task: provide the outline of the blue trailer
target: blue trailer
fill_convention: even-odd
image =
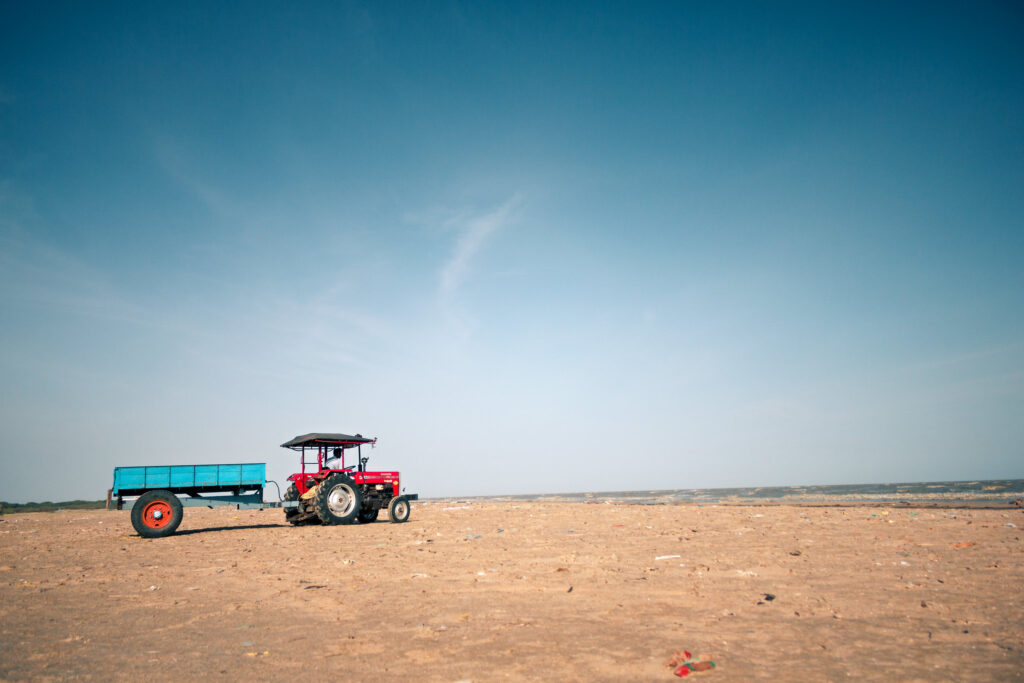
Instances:
[[[115,467],[113,478],[113,485],[108,494],[108,508],[114,504],[118,510],[123,509],[125,498],[136,497],[131,513],[132,525],[142,537],[154,538],[172,535],[181,522],[184,507],[211,507],[223,505],[237,505],[239,509],[278,507],[297,507],[297,502],[263,502],[263,495],[266,484],[264,463]]]

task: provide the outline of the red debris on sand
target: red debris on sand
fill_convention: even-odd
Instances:
[[[715,664],[708,655],[700,655],[702,661],[693,661],[693,655],[688,651],[682,650],[674,652],[670,658],[665,663],[666,666],[674,668],[673,674],[679,677],[687,677],[690,673],[697,672],[709,671],[715,668]]]
[[[679,677],[684,677],[688,675],[692,672],[710,671],[716,667],[713,661],[700,661],[698,662],[687,662],[679,666],[674,672],[675,675]]]

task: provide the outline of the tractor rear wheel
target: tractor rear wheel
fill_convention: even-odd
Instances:
[[[407,521],[410,515],[411,507],[409,502],[404,496],[398,496],[391,500],[388,508],[390,521],[393,523],[403,523]]]
[[[343,474],[333,474],[320,484],[314,497],[314,508],[317,515],[323,524],[349,524],[357,517],[362,504],[361,492],[350,477]]]
[[[168,536],[174,533],[178,527],[183,517],[183,509],[180,501],[172,492],[165,490],[152,490],[145,493],[138,498],[131,509],[131,523],[140,536],[147,538],[158,538]]]
[[[375,521],[378,517],[379,509],[373,508],[371,509],[365,509],[361,510],[358,516],[360,523],[371,523]]]

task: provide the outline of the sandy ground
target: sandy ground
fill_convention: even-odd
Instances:
[[[1024,519],[1020,510],[908,509],[835,507],[434,502],[415,504],[410,522],[334,527],[287,527],[280,510],[187,509],[178,535],[149,541],[134,535],[127,510],[6,515],[0,522],[0,673],[4,680],[242,678],[264,680],[345,678],[355,680],[677,680],[665,662],[677,649],[717,664],[687,680],[845,680],[1022,680],[1024,671]]]

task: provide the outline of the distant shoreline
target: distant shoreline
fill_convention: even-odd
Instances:
[[[671,489],[640,491],[622,491],[444,497],[425,499],[438,501],[467,500],[502,502],[594,502],[627,503],[646,505],[685,504],[779,505],[828,506],[842,505],[877,506],[897,505],[921,507],[976,507],[995,508],[1020,507],[1024,496],[1024,479],[868,484],[824,486],[751,487],[743,488],[693,489]]]
[[[103,509],[106,505],[105,500],[90,501],[84,500],[73,500],[75,501],[53,502],[47,501],[39,503],[34,502],[24,503],[11,503],[0,501],[0,514],[4,515],[16,513],[35,512],[53,512],[66,509],[71,510],[80,510]]]
[[[1024,479],[806,486],[689,489],[671,489],[620,491],[424,497],[421,502],[481,501],[494,502],[555,502],[622,503],[644,505],[692,504],[749,505],[793,505],[813,507],[827,507],[840,505],[879,506],[1006,508],[1018,508],[1024,506]],[[27,512],[52,512],[60,510],[102,509],[106,507],[105,501],[74,500],[61,502],[0,503],[0,514]]]

